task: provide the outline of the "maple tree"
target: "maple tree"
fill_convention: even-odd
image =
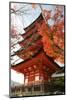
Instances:
[[[38,30],[40,35],[42,36],[43,48],[47,55],[51,57],[55,60],[60,61],[58,62],[64,63],[64,13],[63,15],[64,10],[63,6],[56,6],[55,10],[53,15],[51,15],[52,11],[46,10],[44,9],[42,12],[42,14],[44,18],[44,20],[41,24],[40,26],[37,22],[37,24]],[[53,25],[49,25],[48,21],[51,20],[55,23]]]

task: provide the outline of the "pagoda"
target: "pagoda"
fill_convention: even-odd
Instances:
[[[21,95],[24,96],[39,95],[44,95],[46,91],[48,91],[49,84],[47,83],[50,83],[51,79],[51,75],[57,71],[60,70],[60,66],[55,63],[53,59],[47,56],[43,49],[43,45],[41,39],[42,38],[39,34],[38,32],[37,23],[41,25],[44,21],[43,16],[42,18],[42,14],[40,14],[40,16],[30,25],[23,30],[25,30],[25,34],[20,35],[25,39],[20,42],[19,43],[20,47],[21,45],[21,49],[17,51],[16,51],[14,55],[16,55],[22,59],[23,59],[23,61],[15,65],[11,65],[11,69],[12,69],[20,73],[24,74],[24,85],[22,86],[22,90]],[[38,93],[34,92],[36,91],[40,91]],[[30,92],[31,94],[28,93]]]

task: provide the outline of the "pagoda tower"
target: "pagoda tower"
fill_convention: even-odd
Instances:
[[[53,60],[53,59],[47,56],[43,49],[43,45],[41,40],[41,36],[39,35],[37,27],[37,23],[41,25],[42,22],[44,22],[44,20],[42,16],[42,14],[40,14],[40,16],[30,25],[26,28],[25,29],[25,34],[20,35],[25,39],[20,42],[19,43],[20,47],[21,45],[21,49],[14,53],[16,54],[13,55],[16,55],[20,57],[22,60],[23,58],[23,61],[15,65],[11,65],[11,69],[12,69],[20,73],[24,74],[24,86],[28,86],[27,87],[35,85],[33,86],[37,85],[40,86],[41,84],[45,84],[49,82],[50,82],[51,78],[51,75],[60,69],[60,68]]]

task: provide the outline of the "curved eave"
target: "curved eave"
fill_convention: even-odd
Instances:
[[[23,64],[32,59],[36,57],[42,50],[40,49],[39,51],[29,58],[15,65],[10,66],[13,67],[17,67],[19,65]]]
[[[32,50],[32,49],[35,49],[37,47],[38,48],[42,47],[43,45],[42,45],[41,39],[36,40],[34,43],[28,46],[27,48],[24,49],[22,48],[22,49],[16,52],[17,55],[18,53],[23,51],[23,52],[27,50]],[[33,45],[33,44],[35,44]],[[43,48],[42,49],[43,49]]]
[[[60,77],[64,77],[65,76],[64,73],[57,74],[55,73],[50,77],[55,78]]]
[[[21,74],[23,71],[23,69],[30,67],[31,67],[37,63],[37,59],[41,60],[40,61],[40,63],[43,63],[43,66],[46,66],[53,70],[56,69],[54,70],[59,70],[60,69],[60,65],[59,67],[56,63],[53,62],[51,58],[49,60],[48,58],[45,54],[44,56],[44,52],[41,50],[40,52],[33,57],[29,59],[27,59],[27,60],[20,63],[14,66],[11,66],[11,68],[15,70],[20,72]],[[43,59],[42,60],[42,58],[43,58]]]
[[[39,18],[35,18],[37,19],[30,24],[30,25],[25,28],[24,29],[26,34],[33,26],[34,26],[35,22],[37,22],[40,17],[44,18],[42,17],[42,13],[39,13],[41,14],[37,17]],[[22,36],[25,35],[25,34],[22,34]],[[43,20],[43,19],[42,18],[42,20]]]

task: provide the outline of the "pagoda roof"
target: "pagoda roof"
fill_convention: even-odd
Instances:
[[[38,43],[36,43],[30,46],[24,50],[23,50],[16,52],[16,56],[17,55],[21,58],[25,60],[26,59],[28,59],[38,53],[42,48],[42,44],[39,40]]]
[[[65,72],[64,68],[61,67],[61,69],[52,74],[51,78],[52,77],[54,78],[59,77],[64,77],[64,72]]]
[[[29,39],[25,41],[20,43],[20,47],[21,45],[22,49],[16,52],[19,52],[25,50],[28,48],[33,47],[31,48],[35,48],[35,46],[40,47],[41,44],[42,46],[41,37],[38,37],[38,39],[35,39],[37,37],[33,37],[35,38],[33,39]]]
[[[35,39],[37,36],[37,34],[40,39],[41,37],[38,33],[36,25],[37,24],[35,23],[39,21],[40,24],[40,22],[41,21],[38,20],[43,19],[42,14],[40,14],[38,18],[31,24],[27,27],[24,29],[26,30],[25,34],[20,35],[24,38],[23,40],[18,42],[18,43],[21,47],[18,51],[14,52],[15,53],[11,56],[13,56],[17,53],[16,52],[23,50],[25,50],[25,48],[27,45],[31,45],[31,43],[34,39],[35,41],[36,43],[37,39],[36,41]]]
[[[40,19],[41,21],[44,20],[42,16],[42,12],[35,21],[30,24],[30,25],[25,28],[24,27],[25,33],[21,35],[24,37],[24,34],[25,36],[28,32],[29,31],[32,29],[34,29],[34,27],[37,22],[40,23]]]
[[[29,42],[34,42],[38,40],[38,39],[42,37],[37,33],[35,33],[33,34],[27,38],[20,42],[18,43],[22,46],[23,46],[27,44]]]
[[[45,65],[47,69],[48,67],[50,70],[55,72],[57,69],[60,69],[60,66],[55,63],[52,59],[53,58],[50,58],[45,54],[43,50],[40,51],[35,55],[31,58],[28,59],[23,62],[20,63],[16,65],[11,66],[11,68],[21,73],[24,73],[25,72],[24,69],[29,69],[27,68],[31,67],[33,71],[33,67],[34,65],[41,66],[41,68],[45,67]],[[39,70],[39,67],[38,68]]]
[[[21,73],[24,73],[24,69],[29,67],[33,67],[31,66],[35,65],[39,63],[43,64],[41,67],[45,66],[51,69],[51,70],[55,70],[61,67],[58,66],[60,65],[58,65],[54,62],[52,58],[48,57],[44,51],[43,52],[43,48],[42,48],[37,51],[39,52],[34,53],[34,55],[30,57],[27,59],[26,59],[20,63],[16,64],[17,65],[12,65],[11,68]],[[43,18],[41,13],[40,16],[31,24],[27,27],[25,29],[26,33],[25,31],[25,34],[21,35],[27,39],[24,39],[24,40],[19,43],[22,44],[23,46],[26,46],[26,45],[29,41],[30,41],[31,44],[31,39],[30,37],[32,37],[34,35],[32,31],[38,31],[37,30],[37,29],[35,25],[38,21],[40,24],[40,19],[42,23]],[[31,45],[30,43],[30,45],[27,46],[28,47],[24,49],[23,48],[19,51],[16,52],[16,54],[21,55],[22,51],[24,52],[25,50],[25,53],[27,49],[27,51],[32,49],[31,48],[31,47],[34,48],[32,46],[34,45]],[[39,39],[36,40],[32,43],[36,43],[37,45],[38,40]],[[26,43],[25,45],[24,43],[24,45],[23,44],[28,38],[28,41]],[[43,43],[39,44],[40,48],[41,46],[41,44]],[[35,35],[34,38],[35,40]],[[35,30],[34,29],[35,27]],[[37,33],[38,35],[38,32]]]

